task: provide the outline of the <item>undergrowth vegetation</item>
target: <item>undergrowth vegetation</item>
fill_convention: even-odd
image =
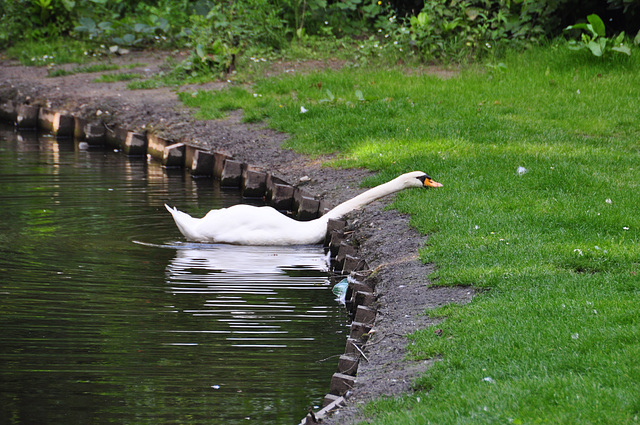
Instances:
[[[302,47],[306,55],[321,48],[324,57],[330,57],[343,48],[356,63],[364,66],[382,61],[388,63],[444,62],[462,63],[493,58],[506,49],[531,47],[543,40],[557,37],[567,25],[574,24],[573,29],[586,28],[585,19],[590,15],[608,23],[607,35],[603,25],[589,27],[596,30],[585,43],[596,55],[595,45],[604,50],[619,51],[625,40],[624,29],[631,39],[639,30],[640,4],[627,0],[587,1],[557,0],[544,2],[528,0],[436,0],[425,2],[406,2],[395,0],[279,0],[275,2],[264,0],[216,1],[212,0],[114,0],[17,0],[0,2],[0,47],[26,64],[43,65],[85,61],[96,56],[126,54],[132,49],[184,49],[190,52],[188,59],[172,64],[171,72],[145,85],[152,87],[164,84],[224,77],[251,63],[251,57],[288,57]]]
[[[379,175],[366,183],[373,185],[410,170],[424,170],[445,186],[438,190],[400,192],[393,207],[412,215],[412,225],[431,236],[419,255],[438,267],[431,279],[438,285],[472,285],[481,291],[469,305],[446,307],[426,313],[444,321],[411,336],[411,357],[441,359],[416,382],[417,394],[372,404],[367,411],[381,424],[450,423],[633,423],[640,416],[640,368],[636,360],[640,355],[640,217],[637,212],[640,189],[638,182],[640,109],[640,58],[620,54],[606,63],[584,51],[571,53],[562,42],[519,54],[507,53],[501,67],[473,66],[447,79],[426,73],[414,75],[356,68],[299,75],[285,75],[260,81],[248,90],[236,88],[221,92],[184,92],[181,97],[204,117],[219,116],[229,109],[242,108],[248,121],[267,119],[268,125],[293,135],[288,146],[310,154],[337,153],[332,166],[378,169]]]

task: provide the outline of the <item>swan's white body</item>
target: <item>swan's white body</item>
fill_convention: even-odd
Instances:
[[[166,208],[172,215],[180,232],[190,241],[224,243],[244,245],[296,245],[317,244],[324,240],[329,220],[340,218],[349,212],[360,208],[382,197],[410,187],[441,187],[440,183],[435,182],[423,172],[416,171],[404,174],[388,182],[373,188],[339,205],[318,219],[307,221],[298,221],[284,215],[270,206],[258,207],[240,204],[227,208],[212,210],[202,218],[198,219],[165,204]]]

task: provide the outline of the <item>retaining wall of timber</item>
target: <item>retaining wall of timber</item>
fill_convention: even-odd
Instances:
[[[64,112],[56,111],[34,104],[17,103],[10,99],[0,99],[0,120],[11,122],[20,130],[42,130],[60,138],[73,138],[90,146],[105,146],[120,150],[126,155],[132,157],[148,157],[159,162],[166,168],[185,168],[195,177],[211,177],[219,180],[222,187],[240,190],[244,198],[263,198],[267,204],[300,220],[309,220],[319,217],[327,211],[329,206],[304,189],[295,186],[270,173],[238,160],[223,152],[204,150],[184,140],[166,139],[150,133],[137,133],[118,126],[110,127],[98,121],[90,121]],[[349,283],[346,295],[346,307],[352,319],[344,354],[339,357],[336,373],[332,376],[329,393],[325,396],[323,408],[314,414],[310,413],[302,420],[301,424],[313,423],[344,403],[344,396],[354,385],[360,360],[364,358],[363,349],[376,318],[376,298],[373,284],[368,278],[368,267],[366,261],[358,257],[356,249],[349,242],[345,232],[347,222],[343,220],[329,220],[324,246],[331,254],[331,268],[334,273],[349,275]]]

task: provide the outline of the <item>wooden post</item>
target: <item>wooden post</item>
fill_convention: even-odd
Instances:
[[[297,216],[299,220],[305,221],[314,219],[318,217],[319,201],[312,197],[302,196],[299,200],[298,205]]]
[[[266,181],[267,177],[266,173],[251,169],[247,167],[243,172],[242,185],[242,193],[243,197],[248,198],[261,198],[265,196],[266,188]]]
[[[59,112],[55,114],[53,126],[53,132],[56,137],[63,138],[73,138],[75,131],[75,119],[72,115],[60,113]]]
[[[351,330],[350,337],[357,340],[361,340],[364,336],[365,337],[372,328],[371,324],[366,324],[354,321],[351,324]]]
[[[338,366],[338,372],[346,375],[355,376],[357,372],[358,366],[359,361],[357,357],[345,354],[340,356]]]
[[[56,113],[52,110],[48,108],[40,108],[38,114],[38,127],[46,131],[53,132],[54,126],[54,121]]]
[[[190,164],[190,169],[192,176],[212,176],[213,170],[213,155],[210,153],[201,150],[195,149],[192,155],[192,159]]]
[[[224,164],[226,160],[230,158],[229,156],[223,153],[219,152],[214,152],[214,160],[213,173],[213,177],[219,180],[222,178],[222,173],[224,168]]]
[[[147,150],[147,140],[144,134],[136,133],[131,131],[127,133],[123,148],[124,153],[130,156],[146,156]]]
[[[185,147],[184,143],[176,143],[165,147],[163,151],[162,161],[162,165],[166,167],[184,167],[185,161]]]
[[[242,162],[234,160],[227,159],[224,164],[220,181],[220,185],[223,187],[227,187],[240,188],[242,181],[242,174],[244,166]]]
[[[100,122],[95,122],[93,123],[89,122],[84,125],[83,134],[84,132],[84,140],[90,145],[101,145],[105,143],[106,135],[106,129],[104,125]]]
[[[18,128],[25,129],[35,129],[37,128],[39,112],[39,106],[35,105],[30,105],[24,104],[18,106],[17,109],[16,124]]]
[[[368,325],[372,325],[375,321],[376,315],[376,310],[366,306],[358,305],[356,309],[356,313],[355,316],[354,321]]]
[[[336,395],[344,395],[348,391],[353,388],[356,379],[352,376],[339,373],[335,373],[332,377],[330,387],[330,393]]]
[[[272,207],[278,210],[284,211],[285,210],[289,210],[292,208],[293,202],[294,187],[289,185],[282,184],[276,183],[273,187],[272,197],[270,202]]]
[[[165,148],[173,143],[155,134],[147,134],[147,140],[148,144],[147,149],[147,154],[156,160],[163,162],[164,158]]]

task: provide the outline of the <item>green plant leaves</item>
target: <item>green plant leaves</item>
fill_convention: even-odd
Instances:
[[[332,92],[328,89],[326,90],[327,98],[322,99],[319,101],[320,103],[329,102],[333,102],[335,101],[335,97]]]
[[[587,43],[587,47],[592,53],[594,55],[598,57],[602,56],[604,53],[606,45],[606,39],[602,38],[600,38],[596,40],[592,40]]]
[[[631,55],[631,51],[630,48],[625,45],[621,45],[619,46],[615,46],[610,49],[613,51],[617,51],[615,52],[623,53],[630,56]]]
[[[631,55],[631,51],[629,47],[624,44],[624,32],[621,32],[616,38],[612,39],[606,37],[606,31],[605,26],[601,18],[597,14],[592,14],[587,17],[588,23],[579,23],[566,27],[564,31],[577,29],[587,31],[581,34],[581,43],[574,40],[569,41],[568,48],[574,50],[588,49],[595,57],[603,57],[607,51],[611,51]]]
[[[131,46],[139,42],[141,40],[137,39],[136,39],[135,35],[128,33],[130,34],[125,34],[121,37],[114,37],[112,41],[118,44]]]
[[[631,55],[631,51],[630,48],[623,43],[625,34],[623,30],[613,41],[613,46],[611,50],[615,51],[629,55]]]
[[[413,16],[410,18],[410,22],[412,26],[424,28],[428,26],[429,24],[429,16],[424,12],[420,12],[417,16]]]
[[[595,14],[592,14],[587,17],[587,19],[591,26],[594,33],[601,37],[606,37],[605,26],[602,20],[599,16]]]
[[[96,24],[94,20],[90,18],[84,17],[83,17],[79,19],[79,21],[80,25],[75,27],[75,31],[84,32],[90,32],[95,31],[96,27]]]

